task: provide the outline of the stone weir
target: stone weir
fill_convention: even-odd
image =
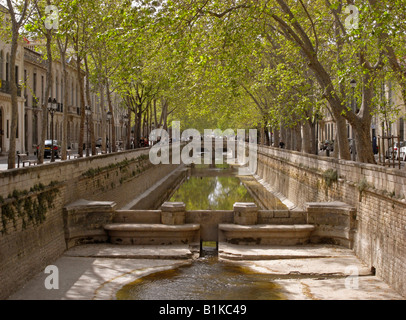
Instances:
[[[194,248],[201,248],[201,244],[205,242],[227,243],[237,245],[293,246],[314,243],[327,243],[352,248],[355,229],[355,222],[356,214],[355,209],[343,203],[307,203],[305,211],[291,210],[261,210],[253,203],[235,203],[233,210],[213,211],[200,210],[196,211],[187,211],[183,202],[165,202],[159,210],[115,210],[115,202],[98,202],[79,200],[65,208],[65,235],[68,248],[83,244],[96,243],[111,243],[121,245],[188,245]]]

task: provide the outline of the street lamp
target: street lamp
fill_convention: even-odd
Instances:
[[[123,146],[126,151],[127,148],[126,144],[127,140],[128,132],[127,133],[128,128],[129,118],[127,114],[126,115],[125,114],[123,118],[125,129],[125,131],[123,139]]]
[[[86,106],[85,108],[85,112],[87,123],[87,142],[86,153],[86,157],[89,157],[89,118],[92,114],[92,111],[90,106]]]
[[[357,85],[357,83],[355,79],[351,80],[350,84],[352,88],[352,110],[354,114],[356,113],[355,100],[355,89]],[[355,142],[354,127],[352,127],[352,142],[351,146],[352,156],[352,161],[356,161],[356,149]]]
[[[108,132],[109,148],[109,153],[111,153],[111,147],[110,132],[110,122],[112,118],[112,112],[108,111],[107,113],[108,127]]]
[[[52,98],[50,96],[48,100],[48,104],[47,108],[49,112],[51,115],[51,162],[55,162],[54,149],[54,126],[53,121],[54,113],[56,112],[57,108],[57,102],[55,98],[52,101]]]

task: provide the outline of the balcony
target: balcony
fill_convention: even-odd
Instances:
[[[0,92],[7,94],[11,94],[11,87],[10,82],[5,80],[1,80],[0,83]],[[17,94],[20,98],[22,93],[22,88],[19,84],[17,87]]]

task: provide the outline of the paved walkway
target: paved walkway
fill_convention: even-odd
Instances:
[[[0,158],[0,171],[4,171],[8,170],[8,157],[4,155],[1,155]],[[37,160],[37,156],[33,154],[30,154],[28,157],[29,160]],[[45,158],[44,160],[44,164],[49,163],[50,163],[51,159],[49,158]],[[16,156],[16,168],[18,168],[18,159]],[[61,159],[56,158],[55,161],[56,162],[61,162]],[[74,160],[74,158],[72,157],[70,157],[72,158],[65,161]],[[24,167],[23,166],[21,162],[20,164],[20,168]],[[84,157],[86,157],[86,153],[84,151]],[[28,166],[28,164],[24,165],[27,166]]]
[[[330,245],[320,246],[278,247],[223,245],[219,244],[219,259],[228,263],[237,264],[254,272],[274,275],[274,281],[288,300],[365,300],[369,299],[384,300],[400,300],[404,299],[379,278],[371,274],[370,270],[359,261],[351,250]],[[116,298],[116,292],[125,285],[149,274],[193,263],[196,256],[186,245],[172,246],[127,246],[106,244],[78,246],[69,250],[53,264],[59,269],[59,289],[47,290],[44,284],[49,274],[41,272],[8,299],[13,300],[33,299],[38,300],[62,300],[69,299],[84,300],[99,299],[108,300]],[[354,271],[358,272],[358,277],[352,278]]]

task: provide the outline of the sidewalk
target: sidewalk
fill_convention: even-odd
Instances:
[[[8,155],[6,155],[2,154],[1,156],[0,154],[0,172],[3,171],[7,171],[8,169]],[[28,157],[29,160],[36,160],[37,158],[38,157],[34,154],[30,154]],[[50,163],[51,159],[52,158],[45,158],[44,160],[44,164],[49,163]],[[17,169],[18,167],[18,159],[16,155],[16,161],[15,159],[16,167]],[[59,158],[55,158],[55,162],[61,162],[61,159]],[[74,160],[74,158],[72,156],[70,160],[69,158],[66,160],[64,161]],[[22,162],[21,164],[20,162],[20,168],[24,167],[23,166]],[[83,157],[86,157],[86,152],[84,152]],[[91,152],[89,156],[92,156]],[[28,166],[28,164],[24,165],[27,166]],[[73,152],[76,153],[78,152]]]

